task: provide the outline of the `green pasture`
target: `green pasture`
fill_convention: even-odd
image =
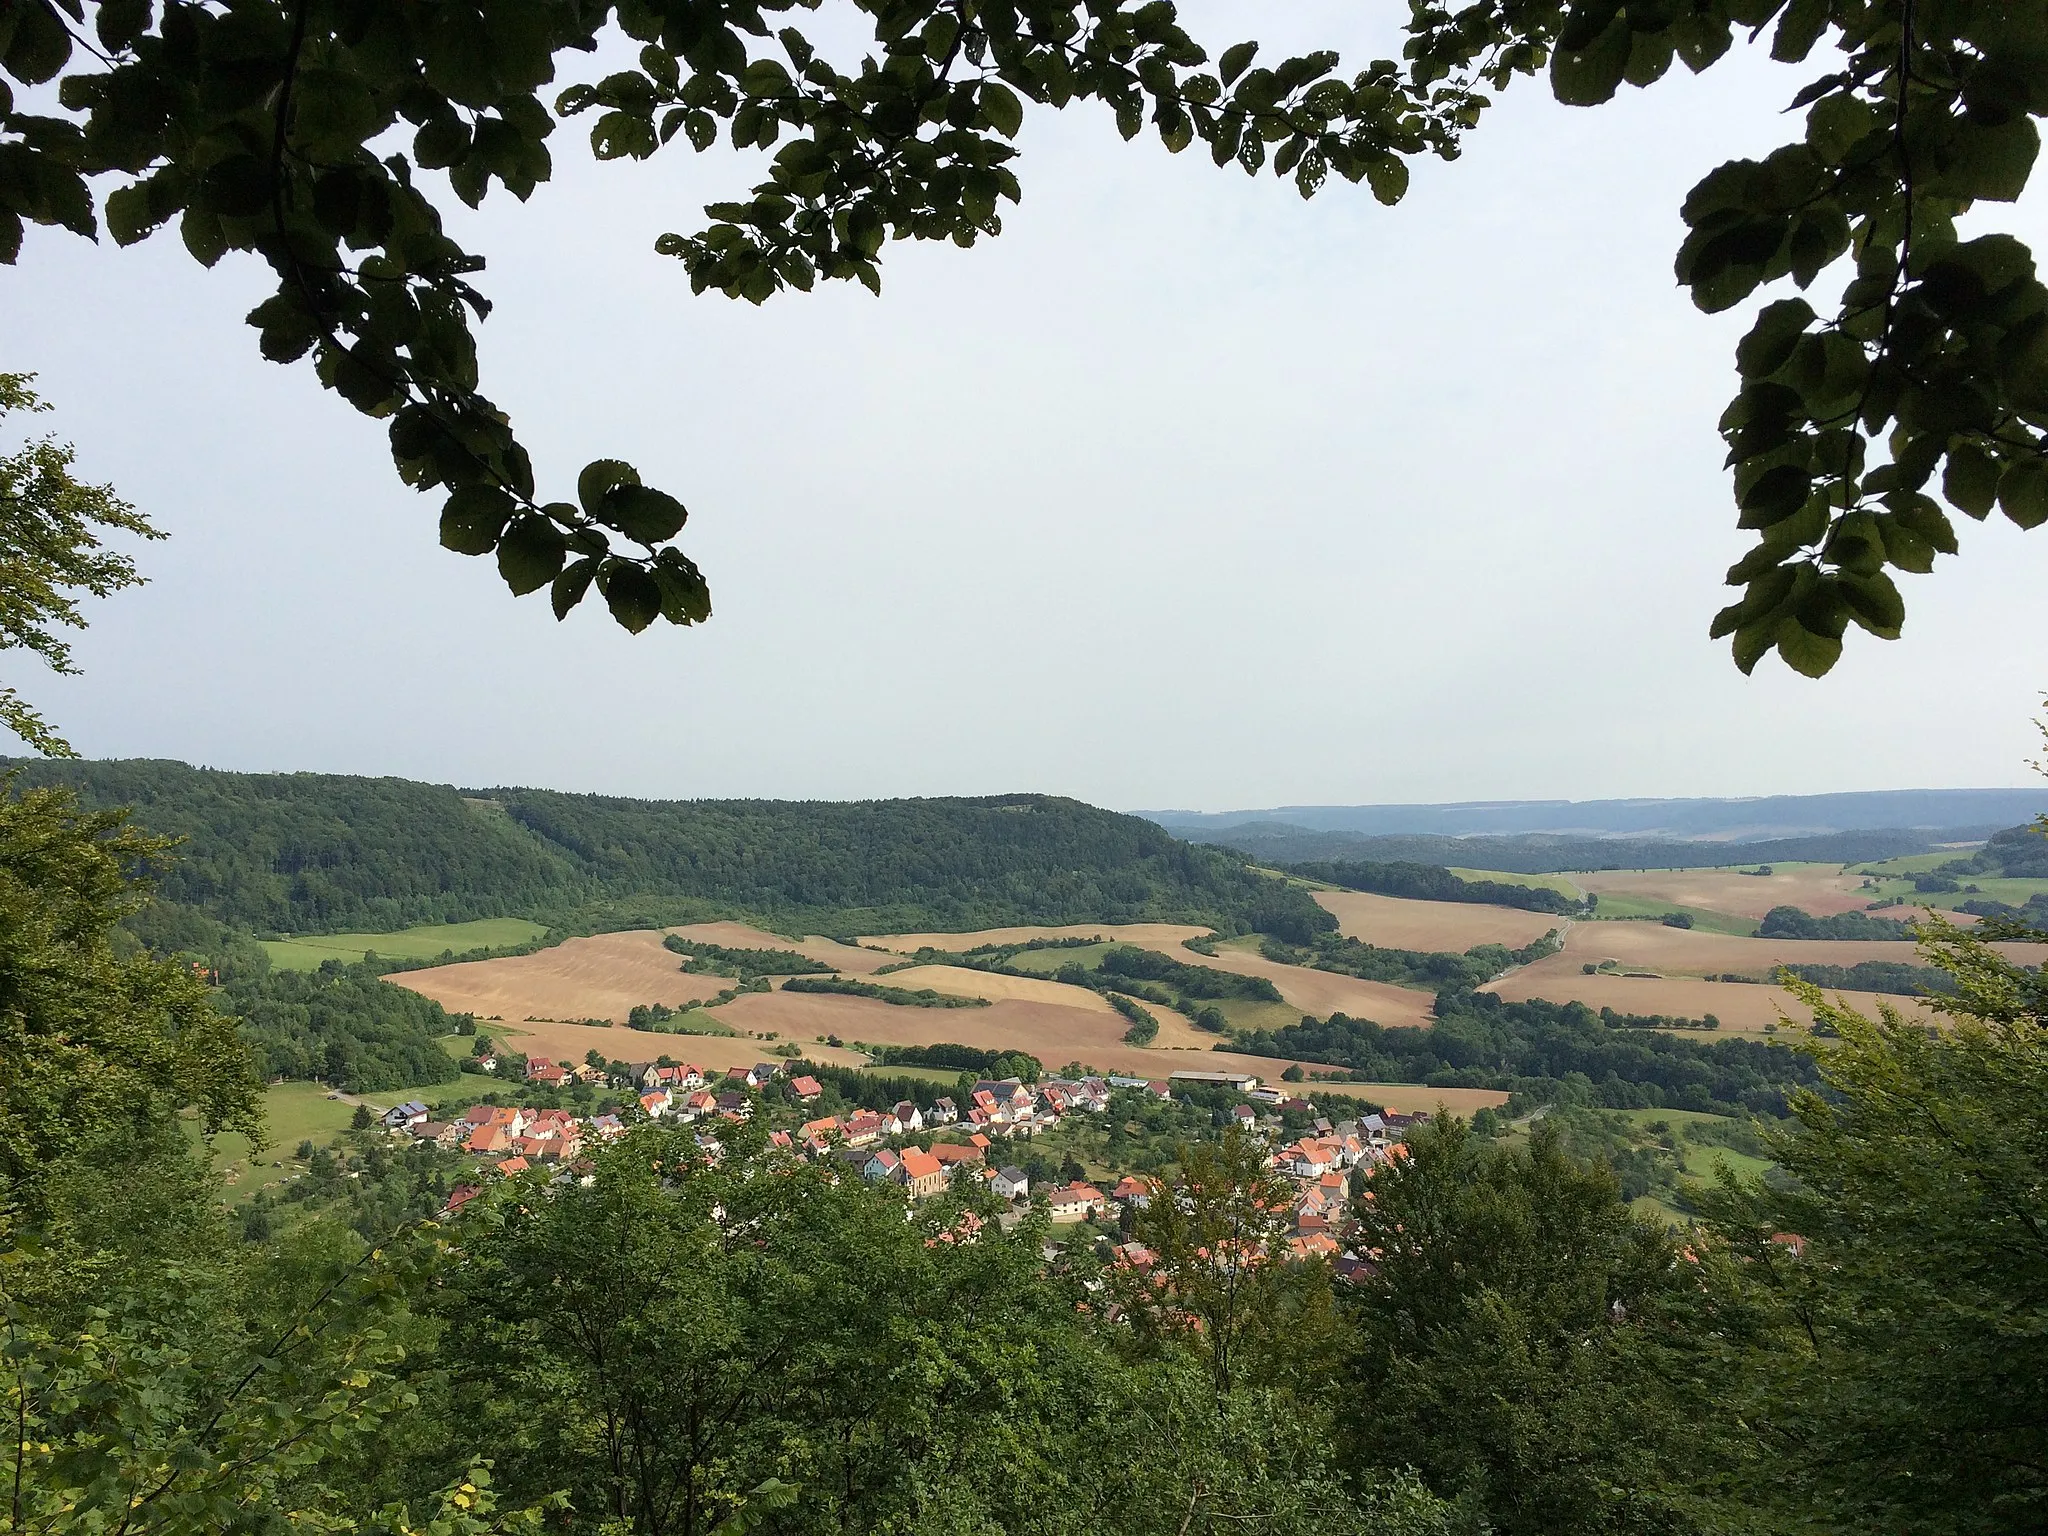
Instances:
[[[1300,1023],[1304,1015],[1303,1010],[1287,1003],[1244,999],[1204,1000],[1194,999],[1197,1010],[1213,1005],[1222,1012],[1233,1033],[1263,1030],[1274,1031]]]
[[[1970,849],[1949,849],[1891,859],[1875,863],[1854,866],[1850,872],[1857,874],[1871,874],[1881,877],[1933,872],[1945,864],[1968,856]]]
[[[495,918],[456,924],[418,926],[394,932],[296,936],[280,940],[262,941],[274,967],[293,970],[315,970],[329,958],[357,964],[370,952],[391,959],[426,960],[483,949],[512,948],[542,938],[547,931],[542,925],[518,918]]]
[[[1601,892],[1594,917],[1583,920],[1597,922],[1604,919],[1655,918],[1671,912],[1682,912],[1692,917],[1695,929],[1737,936],[1752,936],[1757,926],[1755,920],[1696,907],[1678,906],[1666,901],[1629,894],[1613,894]]]
[[[1584,891],[1564,874],[1532,874],[1469,868],[1452,867],[1449,873],[1469,881],[1481,881],[1552,890],[1572,899],[1583,899]]]
[[[1907,902],[1905,907],[1880,910],[1872,915],[1907,920],[1913,916],[1913,907],[1928,906],[1943,910],[1954,910],[1963,902],[1975,899],[1992,899],[2016,906],[2024,905],[2029,896],[2048,891],[2048,879],[2033,877],[1958,876],[1960,884],[1978,889],[1955,892],[1917,892],[1909,879],[1880,879],[1877,890],[1869,893],[1869,900],[1897,897]]]
[[[1012,957],[1008,963],[1014,969],[1048,977],[1068,963],[1076,963],[1089,970],[1098,969],[1103,957],[1112,946],[1107,942],[1082,946],[1024,951]],[[1201,957],[1189,953],[1189,963],[1200,963]]]

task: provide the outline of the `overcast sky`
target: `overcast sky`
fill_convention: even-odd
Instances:
[[[1547,797],[1720,795],[2024,783],[2043,668],[2036,613],[2048,535],[1964,524],[1963,556],[1905,584],[1907,635],[1890,645],[1853,632],[1845,660],[1818,685],[1768,659],[1746,680],[1705,630],[1742,551],[1716,433],[1745,316],[1700,316],[1670,276],[1685,189],[1723,158],[1768,150],[1797,130],[1779,111],[1808,75],[1747,57],[1587,112],[1518,85],[1451,165],[1421,161],[1409,199],[1393,210],[1339,181],[1305,205],[1289,186],[1119,139],[1098,109],[1026,116],[1022,203],[993,243],[888,248],[881,300],[851,285],[752,306],[699,297],[651,242],[754,179],[737,156],[672,148],[647,166],[594,164],[577,125],[555,137],[557,179],[522,207],[500,192],[455,231],[491,262],[480,283],[500,307],[481,332],[486,391],[510,411],[556,496],[589,457],[622,456],[693,508],[684,544],[710,575],[718,614],[708,628],[624,637],[595,603],[558,627],[541,598],[510,599],[491,565],[437,549],[434,505],[396,482],[381,432],[296,368],[264,364],[240,317],[267,289],[253,260],[200,270],[172,235],[124,252],[38,230],[7,285],[0,367],[35,370],[88,474],[114,481],[172,537],[142,554],[152,585],[93,607],[78,681],[6,671],[87,754],[672,796],[840,797],[1039,790],[1129,809]],[[1297,3],[1277,25],[1269,7],[1200,6],[1197,34],[1227,44],[1254,18],[1272,43],[1342,46],[1348,65],[1393,48],[1348,5]],[[2041,196],[1985,219],[2048,249]]]

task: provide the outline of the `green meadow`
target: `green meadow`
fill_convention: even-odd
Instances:
[[[432,960],[451,953],[460,954],[482,949],[504,949],[534,942],[546,934],[545,926],[520,918],[494,918],[455,924],[421,926],[393,932],[305,935],[262,942],[275,968],[313,971],[329,958],[357,964],[372,952],[387,959]]]

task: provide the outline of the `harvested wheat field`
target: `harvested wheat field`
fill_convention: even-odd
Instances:
[[[1499,1108],[1507,1102],[1509,1095],[1501,1091],[1465,1088],[1440,1088],[1411,1084],[1312,1082],[1301,1086],[1318,1093],[1363,1098],[1399,1113],[1436,1112],[1440,1110],[1468,1117],[1481,1108]]]
[[[913,990],[930,989],[949,996],[980,997],[991,1001],[1019,1001],[1070,1007],[1119,1018],[1104,997],[1090,990],[1049,980],[978,971],[960,966],[934,964],[914,966],[877,977],[879,984]]]
[[[1580,964],[1614,958],[1624,968],[1693,975],[1733,973],[1769,977],[1780,964],[1850,965],[1868,960],[1922,964],[1915,945],[1908,941],[1873,941],[1766,939],[1675,928],[1648,921],[1576,922],[1567,935],[1564,952],[1528,968],[1550,970],[1568,960],[1575,971]],[[2048,946],[2007,944],[1996,947],[2009,958],[2032,966],[2048,955]]]
[[[1763,984],[1713,982],[1688,976],[1636,977],[1621,975],[1584,975],[1576,962],[1561,966],[1562,955],[1515,972],[1487,988],[1510,1002],[1538,998],[1557,1003],[1576,1001],[1593,1008],[1612,1007],[1616,1012],[1698,1018],[1714,1013],[1722,1026],[1718,1032],[1674,1031],[1704,1043],[1728,1034],[1757,1034],[1784,1016],[1803,1026],[1811,1021],[1811,1011],[1781,987]],[[1879,1000],[1874,993],[1829,991],[1866,1016],[1875,1017]],[[1906,1013],[1924,1012],[1920,1004],[1905,998],[1884,999]]]
[[[1461,953],[1480,944],[1498,944],[1517,949],[1566,924],[1562,916],[1473,903],[1424,901],[1345,891],[1318,891],[1314,899],[1338,918],[1340,932],[1381,947]]]
[[[1220,948],[1214,957],[1154,944],[1147,946],[1185,962],[1272,980],[1287,1004],[1304,1014],[1326,1017],[1335,1011],[1391,1026],[1429,1023],[1433,997],[1431,993],[1270,960],[1256,953],[1229,947]]]
[[[906,955],[924,949],[960,951],[983,945],[1022,943],[1037,939],[1092,938],[1157,947],[1165,945],[1177,948],[1182,940],[1212,932],[1207,927],[1179,924],[1143,923],[1139,924],[1081,924],[1061,926],[1025,926],[960,933],[913,933],[860,938],[861,945],[877,945]]]
[[[688,925],[665,930],[684,938],[734,949],[778,949],[794,951],[850,975],[868,975],[882,965],[890,963],[893,957],[818,936],[795,939],[761,930],[742,923],[721,921]]]
[[[1773,907],[1787,904],[1820,916],[1864,909],[1873,896],[1859,888],[1863,877],[1843,874],[1840,864],[1775,865],[1770,876],[1745,875],[1733,869],[1693,869],[1573,873],[1570,878],[1584,890],[1602,896],[1611,894],[1759,920]],[[1876,913],[1884,918],[1902,916],[1898,911]]]
[[[527,955],[462,963],[394,974],[385,979],[440,1002],[450,1012],[467,1012],[519,1025],[530,1019],[578,1021],[597,1018],[622,1021],[634,1005],[658,1003],[676,1007],[712,996],[733,983],[726,977],[684,974],[680,957],[662,947],[661,932],[640,930],[567,940],[558,946]]]
[[[723,1022],[750,1031],[774,1031],[808,1051],[823,1049],[811,1043],[825,1034],[869,1044],[925,1045],[954,1042],[985,1050],[1026,1051],[1055,1071],[1073,1061],[1106,1072],[1159,1079],[1176,1070],[1248,1072],[1273,1081],[1293,1062],[1209,1049],[1216,1037],[1189,1030],[1196,1048],[1141,1048],[1124,1043],[1121,1036],[1128,1023],[1116,1013],[1062,1003],[1004,1000],[984,1009],[934,1009],[896,1006],[854,997],[776,991],[745,995],[718,1010]],[[1170,1010],[1150,1008],[1160,1020],[1162,1041],[1171,1027],[1183,1023]],[[1333,1085],[1333,1091],[1365,1091],[1362,1085]],[[1305,1070],[1330,1070],[1325,1064],[1301,1063]]]

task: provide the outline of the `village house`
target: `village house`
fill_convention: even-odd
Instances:
[[[529,1165],[525,1157],[516,1155],[498,1162],[494,1165],[497,1173],[506,1177],[511,1177],[528,1171]]]
[[[947,1168],[930,1154],[912,1146],[904,1149],[900,1155],[898,1168],[893,1177],[906,1188],[912,1198],[922,1198],[939,1192],[946,1186]]]
[[[730,1090],[718,1095],[715,1102],[717,1111],[722,1117],[742,1121],[751,1118],[754,1103],[746,1093],[735,1090]]]
[[[799,1137],[806,1140],[812,1139],[826,1140],[840,1132],[841,1126],[837,1116],[815,1119],[800,1126]]]
[[[880,1116],[868,1111],[861,1111],[849,1117],[843,1124],[843,1135],[846,1145],[857,1148],[869,1146],[880,1140],[883,1134],[883,1122]]]
[[[924,1130],[926,1122],[924,1116],[913,1101],[903,1101],[894,1106],[893,1115],[899,1127],[897,1134],[907,1134]]]
[[[873,1150],[861,1167],[862,1176],[872,1182],[881,1182],[894,1178],[900,1170],[901,1160],[895,1152],[885,1148]]]
[[[426,1120],[411,1127],[411,1133],[416,1143],[446,1148],[453,1148],[461,1143],[463,1129],[462,1125]]]
[[[656,1089],[640,1094],[639,1103],[642,1112],[650,1118],[660,1118],[669,1113],[672,1102],[671,1094],[665,1089]]]
[[[932,1112],[926,1116],[926,1126],[936,1126],[956,1123],[961,1116],[954,1100],[949,1095],[937,1099]]]
[[[568,1068],[542,1057],[528,1059],[525,1074],[526,1081],[537,1085],[558,1088],[564,1086],[571,1078]]]
[[[1023,1171],[1014,1167],[1006,1166],[996,1170],[992,1183],[993,1190],[999,1198],[1012,1201],[1029,1197],[1028,1179]]]
[[[982,1148],[957,1143],[935,1142],[929,1153],[945,1166],[976,1165],[983,1163],[985,1155]]]
[[[814,1077],[803,1075],[795,1078],[790,1082],[790,1087],[798,1102],[807,1104],[822,1096],[823,1090],[822,1086]]]
[[[466,1150],[473,1155],[486,1156],[504,1153],[510,1150],[514,1138],[503,1125],[493,1123],[476,1126],[470,1133],[466,1142]]]
[[[1112,1199],[1132,1209],[1144,1209],[1157,1189],[1156,1182],[1147,1177],[1126,1174],[1112,1190]]]
[[[425,1104],[415,1100],[405,1102],[385,1111],[382,1117],[382,1124],[391,1130],[404,1130],[425,1122],[429,1117],[429,1111]]]
[[[460,1213],[463,1208],[483,1193],[482,1187],[476,1184],[465,1183],[456,1185],[449,1195],[440,1214],[444,1220]]]
[[[1088,1219],[1099,1212],[1107,1202],[1099,1190],[1084,1182],[1077,1182],[1048,1191],[1047,1199],[1050,1218],[1055,1222],[1076,1222]]]

